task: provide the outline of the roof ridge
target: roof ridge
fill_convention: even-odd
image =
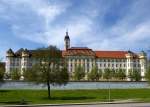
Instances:
[[[123,51],[119,50],[115,51],[116,50],[112,51],[114,50],[94,50],[94,52],[129,52],[127,51]]]

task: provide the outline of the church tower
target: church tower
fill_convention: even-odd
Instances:
[[[68,33],[68,31],[66,31],[66,34],[64,39],[65,45],[65,49],[66,51],[69,47],[70,49],[70,39]]]

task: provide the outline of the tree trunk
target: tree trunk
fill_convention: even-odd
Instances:
[[[47,82],[48,94],[48,98],[50,99],[51,98],[50,91],[50,82],[48,80]]]

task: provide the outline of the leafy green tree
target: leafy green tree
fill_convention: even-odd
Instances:
[[[62,60],[62,58],[61,51],[55,47],[51,46],[49,48],[43,49],[41,50],[46,50],[47,52],[40,58],[41,60],[30,69],[26,69],[23,74],[24,76],[24,80],[28,81],[32,81],[38,83],[45,83],[43,84],[47,85],[48,93],[48,98],[51,98],[50,85],[63,85],[67,84],[67,83],[69,80],[69,75],[67,70],[66,67],[61,64]]]
[[[107,69],[104,69],[103,78],[108,80],[112,78],[112,73],[110,69],[109,68],[105,68]]]
[[[0,61],[0,82],[2,82],[4,78],[5,71],[5,67],[3,62],[2,64]],[[1,58],[0,60],[1,62]]]
[[[79,66],[75,67],[74,78],[76,80],[80,80],[84,78],[85,77],[85,73],[84,69],[81,65],[77,65]]]
[[[134,79],[133,71],[130,69],[128,72],[128,76],[130,79],[130,81],[133,81]]]
[[[5,69],[2,67],[0,67],[0,81],[3,81],[4,77]]]
[[[136,70],[138,71],[135,71],[135,80],[137,81],[141,81],[142,78],[140,70]]]
[[[21,74],[20,70],[16,69],[14,69],[9,72],[11,72],[10,75],[12,80],[20,80]]]
[[[133,69],[134,70],[129,70],[129,77],[131,81],[140,81],[141,79],[141,74],[139,70]]]
[[[7,72],[7,74],[5,71],[4,75],[4,79],[11,79],[11,74]]]
[[[111,73],[110,71],[111,79],[113,78],[114,80],[116,77],[116,71],[114,69],[110,69]]]
[[[102,76],[103,73],[101,69],[98,70],[99,75],[99,79],[103,77]]]
[[[116,70],[116,78],[120,80],[124,80],[126,77],[125,69],[118,69],[120,70]]]
[[[94,66],[91,71],[91,72],[88,73],[88,79],[94,81],[98,81],[100,79],[101,75],[100,73],[102,73],[98,70],[97,66]]]
[[[23,68],[23,73],[24,81],[27,81],[36,82],[34,81],[38,79],[34,79],[39,75],[37,75],[38,73],[37,72],[42,68],[38,67],[41,65],[38,64],[36,64],[32,66],[32,68],[24,69]],[[35,72],[36,72],[36,73],[35,74]]]
[[[149,83],[150,85],[150,63],[148,63],[147,71],[145,73],[145,78]]]

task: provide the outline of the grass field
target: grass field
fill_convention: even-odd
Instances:
[[[41,104],[46,103],[44,104],[51,103],[78,103],[89,102],[93,102],[108,101],[108,90],[106,89],[102,89],[98,90],[52,90],[51,93],[51,97],[53,98],[49,99],[47,97],[47,90],[0,90],[0,104],[19,104],[24,103],[24,101],[29,104]],[[124,99],[122,100],[129,99],[137,99],[141,101],[150,102],[150,89],[111,89],[111,99],[119,100]]]

